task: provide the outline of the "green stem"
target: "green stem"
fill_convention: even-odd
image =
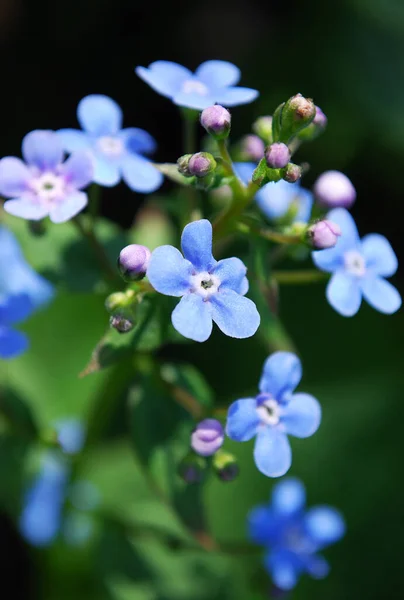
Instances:
[[[183,150],[184,154],[194,154],[197,148],[196,131],[197,122],[198,114],[196,111],[182,111],[183,123]]]
[[[101,187],[97,184],[93,183],[90,188],[89,193],[89,213],[91,220],[91,228],[94,228],[95,223],[99,215],[101,194]]]
[[[279,284],[308,284],[316,282],[323,281],[329,278],[329,274],[324,272],[314,270],[292,271],[282,270],[277,271],[273,271],[272,275],[275,281]]]
[[[281,244],[302,244],[302,239],[301,235],[290,235],[284,234],[274,231],[267,229],[265,229],[247,224],[247,223],[242,222],[237,224],[238,231],[242,233],[250,236],[252,234],[266,240]]]
[[[112,266],[104,248],[96,236],[93,230],[85,227],[80,216],[76,216],[72,221],[82,236],[88,243],[91,247],[98,262],[107,279],[112,283],[121,287],[122,281],[117,272]]]

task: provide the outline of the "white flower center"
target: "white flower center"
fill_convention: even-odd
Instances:
[[[46,202],[51,202],[64,196],[66,192],[66,182],[63,176],[59,176],[50,172],[46,172],[31,180],[30,187],[37,196],[39,200]]]
[[[191,277],[192,291],[200,295],[206,300],[217,292],[221,282],[218,277],[207,272],[203,272],[195,275]]]
[[[183,84],[182,88],[182,92],[188,94],[195,93],[204,96],[208,95],[209,91],[208,87],[206,85],[199,81],[195,80],[186,80]]]
[[[280,406],[276,400],[272,398],[270,398],[258,405],[256,409],[261,421],[262,422],[268,425],[274,426],[278,424],[280,420],[281,412]]]
[[[122,154],[124,150],[124,144],[122,140],[118,138],[109,136],[102,136],[97,141],[97,146],[100,151],[107,156],[112,157],[116,157]]]
[[[361,277],[365,274],[366,270],[366,266],[365,261],[362,255],[356,250],[345,252],[344,257],[344,263],[346,271],[354,276]]]

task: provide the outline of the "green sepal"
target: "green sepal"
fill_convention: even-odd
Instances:
[[[186,177],[178,171],[178,165],[175,163],[164,163],[160,164],[154,163],[154,167],[159,171],[166,177],[175,183],[185,186],[189,186],[193,185],[195,177]]]
[[[282,122],[282,112],[285,105],[285,103],[283,103],[278,106],[273,115],[272,124],[272,134],[273,142],[278,142],[280,139],[281,130]]]

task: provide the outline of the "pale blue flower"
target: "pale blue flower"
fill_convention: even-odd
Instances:
[[[33,309],[32,303],[28,296],[24,294],[18,294],[20,295],[0,296],[0,359],[10,359],[20,355],[28,349],[28,339],[25,334],[13,329],[14,325],[26,319],[31,313]]]
[[[228,62],[219,60],[212,60],[202,63],[193,73],[185,67],[171,61],[155,61],[147,68],[139,66],[134,71],[158,93],[171,99],[174,104],[192,109],[202,110],[217,103],[224,106],[229,107],[249,103],[256,99],[259,94],[256,90],[237,86],[241,76],[240,70],[234,65]]]

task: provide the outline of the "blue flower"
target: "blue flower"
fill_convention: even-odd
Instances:
[[[282,219],[289,212],[292,216],[292,223],[298,223],[296,222],[306,223],[310,220],[313,203],[313,196],[310,191],[300,186],[300,182],[294,183],[289,183],[283,180],[276,182],[271,182],[263,186],[256,194],[255,199],[262,212],[271,220]],[[236,163],[236,172],[243,182],[248,183],[256,166],[254,163]]]
[[[194,73],[182,66],[173,62],[165,61],[155,61],[147,68],[139,66],[135,69],[136,73],[158,93],[169,98],[177,105],[191,109],[202,110],[216,103],[229,107],[249,103],[256,99],[259,91],[242,87],[235,87],[241,76],[240,70],[234,65],[226,61],[210,60],[201,64]]]
[[[28,349],[28,340],[25,334],[11,328],[13,325],[26,319],[31,314],[33,307],[32,303],[28,296],[23,294],[8,296],[0,296],[0,359],[10,359],[20,355]]]
[[[368,303],[378,311],[388,314],[396,312],[401,307],[401,298],[396,288],[383,278],[394,275],[398,266],[397,258],[390,244],[385,237],[378,234],[370,234],[360,240],[354,220],[345,208],[337,208],[328,213],[327,218],[331,220],[341,228],[342,234],[339,238],[335,247],[312,253],[313,261],[319,269],[333,274],[327,286],[326,295],[328,301],[335,310],[344,316],[354,316],[359,309],[363,296]]]
[[[288,434],[301,438],[306,438],[314,434],[320,425],[321,417],[321,409],[317,400],[311,395],[304,393],[293,393],[302,376],[302,369],[300,361],[296,355],[288,352],[276,352],[269,357],[264,364],[263,372],[259,384],[259,394],[254,398],[246,398],[238,400],[232,403],[228,411],[226,433],[231,439],[241,442],[247,441],[256,436],[254,452],[254,459],[258,469],[264,474],[270,477],[278,477],[284,475],[291,466],[291,449],[287,436]]]
[[[90,95],[85,97],[79,102],[77,110],[77,118],[83,130],[69,129],[62,129],[57,132],[66,151],[73,152],[80,150],[90,151],[94,159],[95,169],[93,180],[100,185],[110,187],[117,185],[122,178],[132,190],[142,193],[149,193],[159,188],[163,180],[163,176],[144,155],[155,151],[156,143],[150,134],[140,128],[128,128],[122,129],[123,116],[121,108],[115,101],[105,95]]]
[[[25,163],[21,159],[13,157],[6,157],[0,160],[0,195],[11,199],[5,202],[4,209],[10,214],[30,220],[39,220],[49,216],[54,223],[60,223],[69,220],[83,209],[87,204],[87,195],[80,190],[89,185],[93,176],[93,161],[91,155],[87,152],[77,152],[63,163],[64,154],[61,142],[56,132],[36,130],[25,136],[22,143],[22,153]]]
[[[234,257],[218,261],[212,257],[212,227],[209,221],[204,219],[188,224],[184,229],[181,240],[182,249],[185,259],[176,248],[167,245],[156,248],[153,252],[147,270],[147,275],[153,287],[159,292],[166,295],[183,297],[171,315],[174,328],[185,337],[201,342],[206,341],[212,332],[212,319],[227,336],[238,338],[246,338],[254,335],[261,321],[255,305],[252,301],[244,297],[248,290],[248,282],[246,276],[246,268],[240,259]]]
[[[60,446],[65,454],[77,454],[83,448],[85,440],[85,429],[83,424],[77,419],[73,418],[69,418],[61,421],[56,424],[57,437]]]
[[[263,545],[267,550],[264,563],[275,585],[282,590],[291,590],[297,583],[301,574],[306,573],[312,577],[318,579],[326,577],[329,571],[329,566],[327,562],[318,552],[341,539],[345,532],[345,525],[343,517],[336,509],[328,506],[317,506],[305,511],[305,490],[303,485],[299,480],[290,478],[278,483],[273,489],[271,505],[258,506],[251,511],[248,517],[249,536],[255,543]]]

